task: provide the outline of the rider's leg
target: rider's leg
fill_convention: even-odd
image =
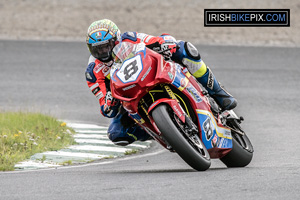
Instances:
[[[129,127],[125,127],[121,124],[121,120],[124,115],[128,115],[128,113],[125,113],[121,114],[121,113],[111,120],[111,123],[108,130],[108,136],[109,138],[114,144],[124,146],[130,144],[135,141],[143,141],[148,140],[150,136],[142,128],[137,125],[134,125]]]
[[[216,101],[220,105],[223,110],[228,110],[232,109],[236,107],[237,103],[236,99],[225,90],[216,79],[212,72],[205,64],[201,59],[200,55],[198,51],[192,44],[188,42],[181,41],[177,44],[181,47],[172,55],[172,60],[187,67],[191,74],[205,87],[208,92]]]

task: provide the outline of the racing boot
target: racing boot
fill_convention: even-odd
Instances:
[[[236,107],[237,103],[236,99],[231,96],[219,83],[214,76],[211,71],[206,65],[201,58],[200,54],[194,45],[188,42],[181,41],[177,43],[177,49],[175,53],[173,53],[171,59],[176,62],[186,67],[193,76],[203,85],[210,95],[218,104],[223,110],[230,110]]]
[[[237,101],[232,95],[227,92],[224,88],[216,79],[211,70],[207,66],[207,70],[205,74],[199,78],[196,79],[205,87],[205,88],[208,92],[208,93],[218,104],[222,109],[223,110],[229,110],[234,109],[237,105]]]

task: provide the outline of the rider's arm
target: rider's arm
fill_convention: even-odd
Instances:
[[[147,45],[145,46],[150,45],[155,43],[160,44],[164,43],[164,39],[163,38],[158,36],[158,37],[142,33],[132,32],[126,32],[122,34],[122,41],[130,42],[135,43],[140,43],[142,42],[146,44]]]
[[[112,108],[112,112],[106,113],[104,112],[106,104],[105,100],[107,91],[109,91],[109,68],[102,63],[98,60],[94,59],[90,59],[86,72],[85,71],[86,76],[86,80],[89,88],[99,101],[100,107],[100,111],[103,116],[111,118],[116,116],[118,109],[117,107]]]
[[[136,43],[143,43],[149,48],[157,52],[161,52],[166,49],[171,48],[171,50],[169,51],[165,51],[161,54],[163,55],[166,54],[169,58],[175,51],[176,53],[176,48],[175,48],[177,43],[176,39],[170,35],[165,33],[160,36],[154,36],[143,33],[131,32],[126,32],[122,34],[122,41]]]

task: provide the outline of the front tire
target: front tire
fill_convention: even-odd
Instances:
[[[205,171],[210,167],[211,163],[209,155],[204,145],[199,138],[200,146],[204,147],[201,151],[190,143],[180,130],[174,123],[175,123],[170,116],[167,105],[161,104],[156,107],[152,112],[152,116],[158,128],[161,132],[163,136],[176,152],[186,163],[196,170],[201,171]]]

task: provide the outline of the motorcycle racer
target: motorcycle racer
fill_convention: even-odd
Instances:
[[[203,85],[208,92],[215,100],[223,110],[230,110],[237,106],[237,100],[231,96],[220,84],[216,79],[212,72],[203,61],[197,49],[189,42],[175,40],[171,35],[163,34],[157,37],[142,33],[132,32],[126,32],[122,34],[114,22],[107,19],[103,19],[92,23],[88,28],[86,42],[89,50],[91,54],[88,62],[88,66],[85,73],[87,83],[92,92],[99,100],[101,114],[106,117],[112,118],[108,131],[108,138],[117,145],[125,146],[137,140],[143,141],[149,139],[150,136],[140,127],[131,120],[126,111],[122,109],[118,100],[113,98],[110,91],[110,68],[114,63],[112,51],[115,45],[122,41],[137,43],[143,43],[149,48],[161,53],[166,59],[170,59],[187,68],[192,75]],[[170,47],[175,47],[170,49]]]

